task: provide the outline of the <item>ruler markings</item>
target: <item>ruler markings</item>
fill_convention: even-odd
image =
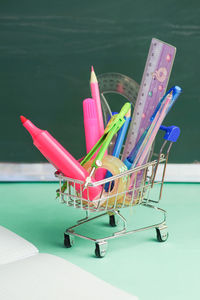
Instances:
[[[150,118],[154,111],[159,101],[163,96],[166,90],[167,84],[169,79],[170,73],[172,67],[175,54],[175,47],[153,38],[150,47],[144,71],[141,84],[136,103],[132,119],[127,137],[122,159],[125,159],[129,154],[145,129],[149,126],[150,122]]]

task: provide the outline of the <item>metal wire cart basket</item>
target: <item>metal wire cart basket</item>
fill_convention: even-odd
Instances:
[[[84,182],[65,177],[56,171],[55,176],[59,178],[60,187],[57,191],[60,201],[68,206],[85,211],[86,217],[73,226],[67,229],[64,234],[64,245],[68,248],[73,245],[75,236],[95,242],[95,255],[98,257],[102,257],[106,254],[108,240],[145,230],[156,228],[157,239],[159,242],[163,242],[167,240],[168,236],[166,221],[166,211],[158,206],[161,199],[167,162],[172,143],[176,141],[180,133],[179,128],[174,126],[168,127],[161,126],[163,127],[161,129],[165,131],[164,141],[157,159],[135,168],[121,173],[103,180],[88,184],[87,189],[92,186],[102,186],[102,193],[98,199],[91,201],[88,199],[83,198],[83,192]],[[128,230],[127,227],[127,222],[125,218],[120,212],[120,210],[125,208],[139,205],[148,208],[155,210],[162,214],[162,220],[158,223],[140,228]],[[109,215],[109,223],[112,227],[116,226],[116,221],[115,217],[121,219],[123,226],[120,230],[113,233],[111,235],[96,239],[74,232],[77,227],[106,215]],[[150,192],[154,186],[159,186],[159,191],[157,199],[151,199]],[[155,180],[158,167],[162,162],[162,172],[161,179],[156,181]],[[96,213],[94,217],[89,217],[89,213]],[[164,148],[167,149],[164,155]],[[168,148],[164,146],[168,143]]]

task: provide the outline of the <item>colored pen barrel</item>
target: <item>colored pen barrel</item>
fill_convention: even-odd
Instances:
[[[125,116],[125,122],[119,131],[116,139],[115,144],[112,155],[116,157],[119,157],[120,155],[121,150],[124,142],[127,130],[131,119],[130,114],[130,109],[127,116]]]
[[[85,138],[86,148],[86,152],[89,153],[90,151],[100,138],[101,136],[99,132],[99,127],[97,113],[95,102],[95,100],[90,98],[88,98],[83,101],[83,114],[84,120]],[[93,158],[96,156],[97,152],[96,152],[93,157]]]
[[[99,129],[99,123],[95,101],[95,100],[91,98],[88,98],[83,101],[83,111],[84,121],[85,137],[86,147],[86,151],[88,154],[93,147],[98,141],[101,137]],[[107,172],[103,169],[99,169],[95,174],[95,179],[97,180],[101,180],[105,178],[105,173]],[[95,154],[94,154],[92,158],[95,158],[99,151],[98,149]]]
[[[115,157],[119,158],[120,154],[124,141],[129,124],[131,119],[130,114],[131,110],[129,110],[125,117],[125,121],[123,125],[120,129],[117,136],[113,150],[112,155]],[[105,177],[106,178],[108,178],[112,176],[112,172],[111,174],[108,170]],[[105,190],[108,191],[108,184],[105,184]]]
[[[86,181],[84,180],[90,175],[79,163],[56,139],[46,130],[42,130],[37,127],[29,120],[22,116],[20,116],[23,125],[31,135],[33,139],[34,144],[45,157],[56,169],[61,171],[64,176],[82,181]],[[86,199],[93,200],[99,196],[101,192],[101,187],[97,186],[98,187],[89,187],[87,192],[87,189],[83,191],[82,197]],[[80,184],[75,184],[75,188],[79,193],[80,189]],[[88,194],[88,190],[89,192],[89,196]]]

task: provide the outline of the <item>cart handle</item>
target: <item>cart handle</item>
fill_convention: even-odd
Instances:
[[[176,142],[179,137],[180,133],[180,128],[176,126],[169,126],[169,127],[161,125],[160,128],[160,130],[162,130],[166,132],[166,133],[164,137],[165,140],[173,142]]]

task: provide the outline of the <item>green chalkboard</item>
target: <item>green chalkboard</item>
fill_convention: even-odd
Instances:
[[[199,90],[199,59],[200,37],[200,6],[198,0],[156,1],[108,0],[94,1],[69,0],[55,1],[50,0],[18,1],[0,1],[0,99],[1,103],[0,116],[0,161],[7,162],[42,162],[46,160],[33,145],[31,138],[22,126],[18,117],[22,114],[31,120],[42,129],[46,129],[72,154],[77,158],[85,155],[85,148],[82,109],[82,100],[90,96],[89,82],[91,65],[94,65],[96,75],[111,72],[116,72],[129,76],[140,84],[152,36],[157,38],[173,45],[177,48],[177,52],[168,87],[176,84],[182,87],[183,92],[165,120],[164,125],[178,125],[181,129],[181,135],[177,144],[173,146],[169,161],[175,163],[191,163],[200,160],[200,154],[199,113],[200,109]],[[116,97],[116,107],[119,101]]]

